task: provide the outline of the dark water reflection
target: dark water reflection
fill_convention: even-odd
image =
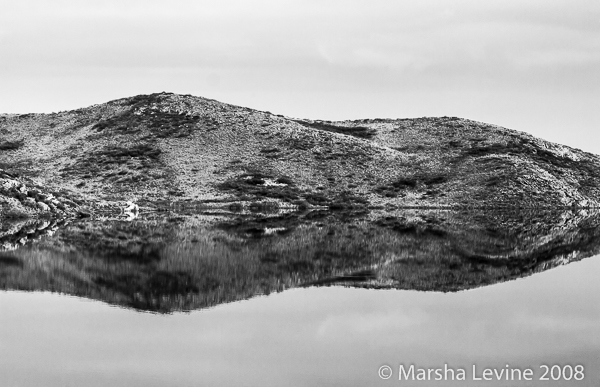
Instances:
[[[9,290],[0,292],[0,374],[3,386],[283,386],[450,385],[512,386],[551,385],[597,386],[600,376],[600,258],[579,260],[600,254],[600,217],[594,213],[579,211],[524,213],[472,213],[429,211],[402,211],[347,214],[318,213],[154,214],[133,221],[101,220],[82,222],[30,222],[3,224],[0,233],[0,289]],[[533,368],[539,378],[540,364],[585,365],[586,378],[578,382],[398,382],[396,375],[399,363],[421,367],[506,367]],[[392,365],[396,376],[386,382],[376,374],[382,364]]]
[[[339,214],[327,212],[257,214],[154,214],[131,222],[117,220],[72,222],[67,224],[31,223],[4,225],[5,231],[0,240],[6,248],[22,247],[0,253],[0,288],[19,290],[48,290],[95,299],[141,310],[164,312],[198,309],[297,287],[335,285],[432,291],[456,291],[484,286],[528,275],[600,253],[600,216],[582,211],[524,213],[472,213],[429,211],[400,211],[396,213],[376,213]]]
[[[600,268],[599,256],[524,279],[464,292],[448,293],[379,290],[333,287],[298,289],[186,314],[165,315],[140,313],[95,302],[47,293],[0,292],[0,374],[6,386],[234,386],[371,386],[376,385],[579,386],[596,386],[599,379],[600,337],[600,282],[596,279]],[[401,363],[437,368],[447,363],[455,367],[504,367],[507,363],[515,367],[539,369],[540,364],[583,364],[587,377],[581,382],[461,383],[380,381],[376,371],[383,363],[396,366]]]

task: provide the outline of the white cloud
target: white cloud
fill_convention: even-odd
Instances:
[[[183,91],[252,106],[260,99],[263,109],[319,118],[326,106],[316,102],[330,97],[327,116],[353,114],[385,116],[435,114],[441,110],[450,115],[466,114],[483,119],[497,106],[490,118],[504,117],[511,122],[517,113],[501,107],[529,104],[532,95],[542,96],[549,106],[588,106],[590,98],[600,98],[600,3],[596,0],[469,0],[373,1],[343,0],[175,0],[168,2],[153,0],[32,0],[28,1],[4,0],[0,20],[0,43],[3,51],[0,63],[0,105],[5,111],[62,110],[86,101],[101,102],[107,98],[159,90]],[[592,110],[577,115],[584,128],[595,129],[600,123],[600,113]],[[402,100],[405,108],[380,111],[385,106],[390,109],[390,99]],[[532,111],[519,111],[524,126],[534,119]],[[69,102],[67,106],[55,107],[57,101]],[[565,110],[562,122],[571,121]]]

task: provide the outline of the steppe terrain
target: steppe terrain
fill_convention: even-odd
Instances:
[[[128,200],[151,209],[163,203],[184,202],[192,205],[213,203],[247,205],[258,202],[264,205],[284,207],[327,207],[338,210],[366,207],[485,207],[492,208],[515,207],[597,207],[600,203],[600,157],[582,151],[535,138],[527,134],[488,124],[452,117],[404,119],[374,119],[334,122],[294,119],[193,96],[161,93],[122,99],[77,110],[48,114],[0,115],[0,198],[4,208],[3,213],[25,212],[31,214],[56,210],[68,213],[82,206],[89,212],[104,208],[123,207]],[[39,195],[52,196],[49,201]]]

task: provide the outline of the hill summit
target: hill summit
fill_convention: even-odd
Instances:
[[[41,205],[40,201],[53,191],[54,208],[68,213],[81,202],[93,209],[129,201],[150,206],[163,202],[188,202],[210,204],[265,204],[277,206],[328,207],[335,210],[362,207],[488,207],[493,208],[516,207],[596,207],[600,205],[600,160],[598,156],[494,125],[453,117],[332,121],[296,119],[189,95],[157,93],[121,99],[76,110],[49,114],[0,115],[0,197],[6,214],[8,206],[33,215],[53,210],[49,205]],[[26,184],[37,187],[31,195]]]

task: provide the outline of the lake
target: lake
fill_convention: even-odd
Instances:
[[[0,261],[0,299],[0,372],[3,386],[360,386],[368,385],[463,386],[597,386],[600,379],[600,266],[598,214],[571,211],[541,214],[473,214],[418,210],[362,214],[157,214],[130,221],[116,219],[54,223],[27,222],[2,226]],[[398,380],[413,365],[415,377],[431,368],[430,380]],[[531,368],[533,380],[506,380],[504,372],[520,375]],[[504,381],[481,380],[485,369],[503,373]],[[465,371],[465,381],[455,379],[461,369]],[[549,381],[540,380],[547,365]],[[436,380],[436,370],[446,378],[455,380]]]

